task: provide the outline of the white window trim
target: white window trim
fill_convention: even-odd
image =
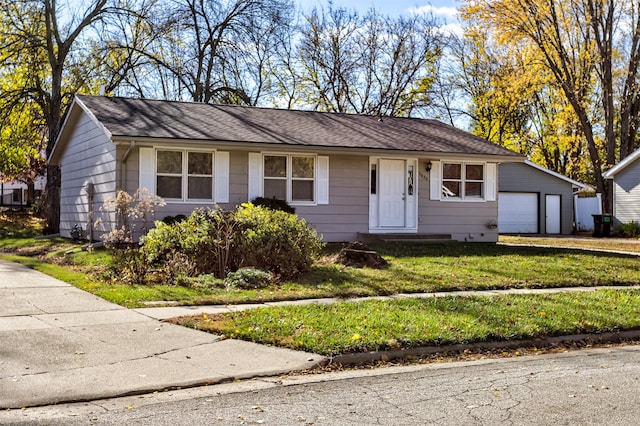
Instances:
[[[175,204],[212,203],[224,203],[228,202],[228,172],[229,153],[215,150],[169,146],[163,147],[140,147],[140,185],[148,188],[152,193],[157,195],[157,155],[158,151],[178,151],[182,153],[182,173],[180,176],[182,179],[182,198],[164,198],[169,203]],[[211,176],[212,180],[212,198],[199,199],[193,198],[188,198],[188,176],[201,176],[188,174],[188,153],[195,152],[208,153],[212,154],[212,175],[201,175],[204,176]],[[169,174],[161,173],[160,175],[171,175]],[[222,176],[225,172],[227,176]]]
[[[264,197],[264,156],[286,156],[289,158],[292,156],[311,157],[315,157],[314,172],[314,202],[294,201],[290,201],[290,178],[287,191],[287,203],[293,206],[310,206],[325,205],[329,204],[329,157],[315,153],[293,152],[250,152],[248,155],[248,200],[250,201],[258,197]],[[288,170],[291,170],[290,165]]]
[[[314,206],[318,205],[318,155],[309,153],[295,153],[273,152],[261,152],[261,168],[262,172],[260,177],[261,181],[261,187],[264,195],[264,179],[277,179],[286,180],[286,202],[293,206]],[[268,156],[275,156],[286,157],[286,166],[287,176],[283,178],[271,177],[265,177],[264,172],[264,159]],[[293,170],[292,165],[292,157],[312,157],[314,162],[313,178],[293,178],[292,174]],[[295,200],[297,201],[292,200],[292,183],[294,180],[309,181],[313,181],[313,201]]]
[[[470,161],[442,160],[441,159],[439,167],[440,184],[441,188],[444,188],[444,181],[455,181],[460,182],[460,190],[463,196],[455,197],[446,197],[441,194],[442,189],[440,189],[440,200],[447,202],[483,202],[491,200],[487,195],[488,183],[488,163],[484,162]],[[465,182],[481,182],[483,186],[482,197],[466,197],[465,192]],[[466,176],[466,165],[478,165],[483,166],[483,181],[475,180],[471,180],[467,181]],[[444,179],[444,168],[445,164],[457,164],[461,165],[461,175],[460,179]]]

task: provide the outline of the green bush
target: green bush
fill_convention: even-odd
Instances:
[[[640,237],[640,223],[632,221],[628,223],[620,224],[617,228],[617,235],[621,237],[630,238],[636,238]]]
[[[227,289],[259,289],[268,287],[272,282],[273,276],[270,272],[252,268],[242,268],[234,272],[230,272],[224,280],[224,283]]]
[[[311,269],[314,259],[318,256],[323,245],[318,234],[303,220],[292,214],[247,203],[239,207],[235,216],[242,229],[237,244],[237,251],[241,260],[240,266],[257,268],[270,271],[281,279],[294,278]]]
[[[171,262],[178,254],[186,257],[186,261],[179,262],[183,267],[178,270],[170,271],[169,275],[173,277],[179,274],[188,275],[197,275],[211,273],[215,274],[218,278],[224,278],[228,270],[235,270],[234,248],[238,228],[232,213],[225,212],[218,208],[213,209],[197,209],[186,219],[168,224],[160,221],[156,222],[156,227],[148,232],[141,240],[143,254],[150,264],[162,264],[166,267],[171,267]]]
[[[253,288],[276,279],[294,278],[309,270],[323,245],[317,233],[304,221],[293,214],[249,204],[244,204],[235,212],[225,212],[220,209],[195,209],[187,219],[178,222],[168,223],[157,221],[156,226],[141,239],[141,252],[148,265],[163,273],[172,282],[203,274],[214,274],[216,278],[223,279],[230,273],[241,268],[255,268],[274,274],[269,280],[252,281],[251,272],[243,272],[231,278],[230,287]]]

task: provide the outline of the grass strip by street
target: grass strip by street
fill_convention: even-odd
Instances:
[[[269,307],[208,316],[204,315],[176,318],[172,322],[206,331],[223,334],[228,337],[312,352],[328,356],[369,351],[406,349],[420,347],[546,337],[636,329],[640,327],[640,290],[596,290],[589,292],[459,297],[453,296],[423,299],[402,299],[343,302],[326,305],[300,305]]]

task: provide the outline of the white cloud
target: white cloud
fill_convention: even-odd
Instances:
[[[409,8],[409,13],[414,14],[432,14],[437,17],[441,17],[446,19],[450,19],[457,20],[458,14],[458,10],[453,7],[440,7],[429,5],[424,6]]]
[[[443,22],[439,26],[441,32],[445,34],[455,34],[460,35],[464,32],[458,18],[458,11],[456,8],[452,7],[425,5],[425,6],[410,8],[408,13],[418,15],[432,15]]]

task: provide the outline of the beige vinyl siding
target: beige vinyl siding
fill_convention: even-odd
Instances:
[[[498,205],[496,201],[484,202],[465,202],[437,201],[429,200],[428,189],[421,189],[419,196],[418,233],[423,234],[450,235],[453,240],[461,241],[496,242],[498,238],[497,228],[493,228],[488,225],[497,222]]]
[[[329,204],[313,206],[295,206],[296,212],[321,234],[325,241],[349,241],[357,239],[359,233],[366,233],[368,229],[368,156],[330,156],[329,165]],[[229,166],[229,203],[218,205],[225,209],[232,209],[244,202],[248,202],[248,151],[230,151]],[[169,202],[156,212],[155,219],[161,220],[165,217],[181,214],[188,215],[197,207],[212,207],[213,203]],[[127,162],[127,190],[131,193],[137,189],[139,180],[139,158],[137,149],[132,152]]]
[[[636,161],[617,173],[614,178],[614,208],[615,224],[628,223],[632,221],[640,222],[640,159]]]
[[[100,209],[105,199],[113,195],[116,188],[116,177],[115,162],[116,148],[101,128],[86,114],[81,114],[71,135],[59,163],[61,170],[61,200],[60,209],[61,213],[60,232],[63,237],[70,237],[72,228],[77,225],[87,232],[90,224],[89,215],[90,206],[87,191],[88,183],[94,183],[94,196],[92,206],[94,213],[94,221],[98,219],[109,221],[108,215],[103,215]],[[100,232],[96,230],[93,235],[94,240],[99,238]]]
[[[324,241],[333,242],[355,241],[360,233],[368,233],[369,207],[369,158],[365,156],[333,155],[329,157],[329,204],[313,206],[296,206],[296,212],[311,224],[323,237]]]
[[[561,195],[560,217],[561,234],[570,234],[573,230],[573,189],[571,183],[556,177],[523,163],[505,163],[499,165],[499,182],[498,186],[500,192],[535,193],[539,196],[538,228],[541,234],[546,234],[546,195]]]

